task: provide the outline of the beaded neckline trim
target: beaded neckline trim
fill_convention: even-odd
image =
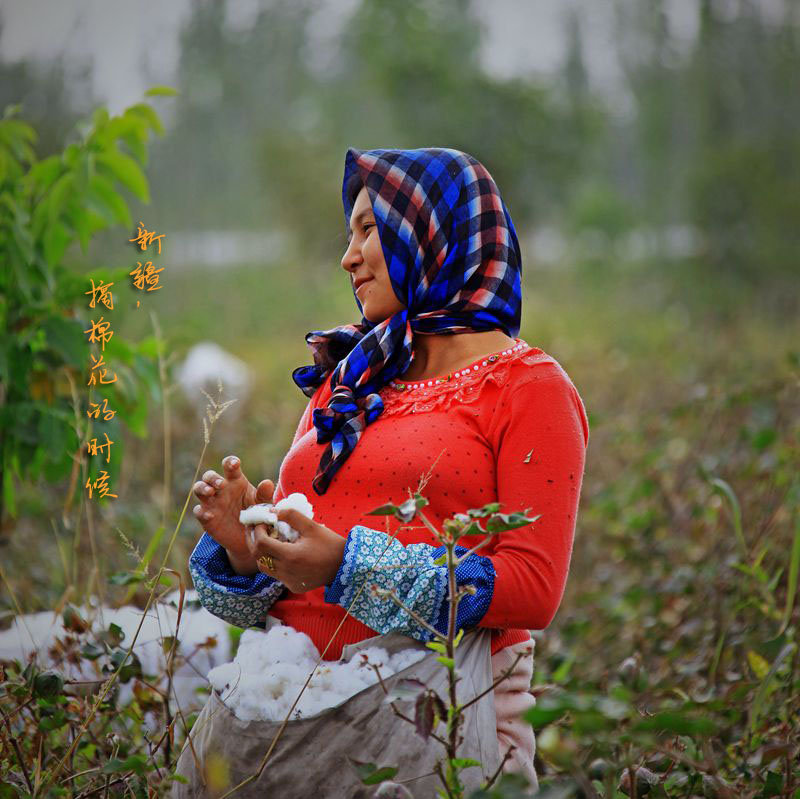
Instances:
[[[430,387],[440,384],[445,384],[459,378],[486,368],[494,364],[499,360],[508,360],[521,350],[531,348],[526,342],[522,341],[512,347],[477,360],[471,364],[453,372],[444,377],[432,378],[428,380],[414,382],[390,381],[388,386],[397,391],[412,391],[418,389]]]

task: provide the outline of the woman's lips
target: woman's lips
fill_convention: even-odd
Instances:
[[[364,285],[372,280],[372,278],[368,278],[357,283],[355,287],[355,292],[358,293],[359,289]]]

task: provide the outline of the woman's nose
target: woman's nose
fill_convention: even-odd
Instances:
[[[342,268],[349,272],[362,262],[361,250],[359,245],[353,240],[351,240],[344,255],[341,260]]]

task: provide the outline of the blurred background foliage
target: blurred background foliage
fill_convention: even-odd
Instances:
[[[359,319],[339,262],[345,246],[340,190],[345,148],[455,146],[484,161],[500,186],[523,242],[523,338],[555,356],[572,376],[590,412],[591,436],[570,580],[562,609],[538,645],[540,769],[545,778],[568,773],[586,795],[614,796],[623,768],[648,767],[667,796],[797,796],[799,685],[796,594],[800,531],[798,240],[800,209],[800,5],[774,2],[768,15],[756,0],[696,0],[697,34],[689,40],[674,36],[663,0],[616,0],[614,45],[623,68],[624,104],[612,104],[591,85],[584,57],[585,19],[565,9],[563,66],[552,74],[499,78],[484,71],[477,54],[486,31],[468,0],[358,1],[325,58],[315,53],[307,24],[317,5],[311,0],[266,2],[247,28],[228,27],[224,2],[196,2],[181,35],[176,97],[152,100],[165,120],[165,136],[148,145],[149,204],[130,196],[131,217],[165,234],[162,286],[140,309],[122,287],[113,325],[130,342],[154,341],[153,310],[167,342],[170,368],[200,339],[216,341],[251,367],[255,384],[221,419],[201,468],[215,468],[230,451],[240,455],[250,480],[275,477],[306,400],[288,375],[308,358],[304,333]],[[204,440],[194,403],[151,378],[147,438],[125,433],[113,504],[94,504],[98,559],[107,574],[131,566],[118,532],[144,550],[164,523],[176,525]],[[62,512],[67,484],[18,483],[17,517],[2,520],[2,558],[24,610],[48,608],[68,592],[79,600],[92,561],[79,521]],[[55,61],[50,67],[0,62],[0,104],[22,103],[21,117],[37,130],[36,155],[42,160],[81,138],[95,104],[80,75]],[[66,266],[81,276],[133,266],[132,229],[98,230],[85,254],[68,248]],[[220,242],[247,232],[266,235],[257,257],[231,258]],[[183,571],[199,529],[193,519],[184,521],[170,564]],[[173,444],[165,498],[164,425]],[[641,728],[641,717],[670,711],[679,714]],[[681,758],[663,758],[667,743]]]

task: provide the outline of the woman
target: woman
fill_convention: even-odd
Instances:
[[[423,524],[400,525],[393,540],[377,529],[379,518],[365,514],[387,501],[401,502],[424,481],[425,513],[439,530],[445,517],[498,500],[504,512],[528,510],[541,516],[534,524],[501,534],[457,568],[457,581],[477,589],[460,602],[457,623],[462,628],[493,627],[492,666],[496,677],[525,652],[510,678],[494,689],[500,754],[514,746],[505,770],[521,771],[535,784],[533,731],[516,717],[531,705],[532,645],[529,630],[546,628],[560,603],[568,570],[588,438],[588,425],[582,401],[566,373],[554,359],[518,338],[521,312],[521,259],[515,228],[492,177],[475,158],[453,149],[347,151],[342,195],[349,243],[341,264],[350,277],[363,322],[307,334],[315,365],[294,370],[293,379],[310,399],[275,485],[265,480],[255,489],[246,479],[235,456],[224,460],[224,477],[210,470],[193,488],[200,502],[193,511],[206,530],[190,559],[190,569],[202,603],[215,614],[239,626],[263,625],[267,613],[308,634],[326,659],[338,659],[343,645],[395,629],[422,641],[432,638],[407,612],[365,590],[353,601],[364,581],[394,588],[405,604],[439,630],[447,632],[446,569],[433,563],[443,549]],[[256,501],[274,501],[299,490],[314,503],[314,522],[293,510],[280,513],[302,536],[293,544],[273,541],[259,525],[252,541],[238,521],[238,511]],[[404,568],[370,572],[388,544],[380,563]]]

